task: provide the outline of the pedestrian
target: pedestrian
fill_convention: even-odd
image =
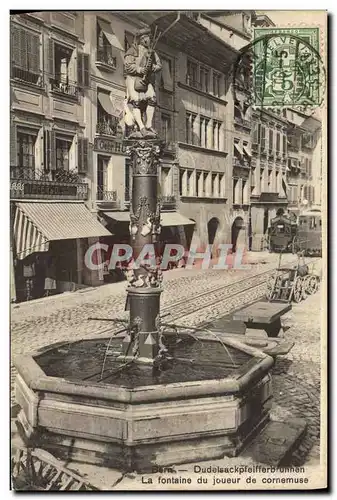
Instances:
[[[54,257],[50,256],[47,260],[47,263],[45,277],[45,285],[44,283],[45,296],[49,296],[50,295],[56,291],[56,268],[55,261]]]
[[[34,259],[32,255],[29,255],[25,260],[23,264],[23,275],[25,280],[26,288],[26,301],[30,300],[34,298],[33,294],[34,292],[34,279],[36,274],[35,265]]]

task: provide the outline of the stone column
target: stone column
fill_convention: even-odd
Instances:
[[[157,245],[161,228],[160,223],[160,200],[158,200],[158,179],[160,144],[159,140],[152,139],[148,140],[130,140],[126,141],[131,158],[132,176],[132,194],[130,206],[130,226],[131,244],[133,251],[133,264],[127,272],[127,277],[129,284],[127,291],[128,295],[127,299],[130,312],[129,332],[124,339],[124,356],[139,362],[152,363],[160,350],[160,301],[162,274],[157,261],[158,252]],[[141,261],[146,258],[146,263],[142,265]]]

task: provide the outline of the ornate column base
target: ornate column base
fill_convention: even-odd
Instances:
[[[142,288],[130,287],[127,290],[130,309],[130,318],[129,331],[126,335],[123,341],[123,354],[120,358],[127,360],[132,360],[141,363],[153,364],[161,349],[160,334],[160,295],[162,291],[161,287],[154,288],[146,287]]]

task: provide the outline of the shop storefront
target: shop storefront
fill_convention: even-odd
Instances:
[[[89,286],[95,284],[99,278],[96,271],[92,271],[86,268],[84,261],[85,252],[91,244],[101,237],[110,236],[109,232],[89,211],[83,202],[73,202],[31,201],[15,203],[12,232],[13,261],[16,289],[16,300],[20,301],[33,299],[52,294],[72,291],[82,286]]]

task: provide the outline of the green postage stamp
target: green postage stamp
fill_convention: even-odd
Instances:
[[[254,88],[253,97],[255,106],[269,106],[273,107],[294,106],[315,107],[321,104],[323,97],[323,93],[325,73],[319,50],[319,28],[276,28],[255,28],[254,32],[253,53],[253,84]]]

